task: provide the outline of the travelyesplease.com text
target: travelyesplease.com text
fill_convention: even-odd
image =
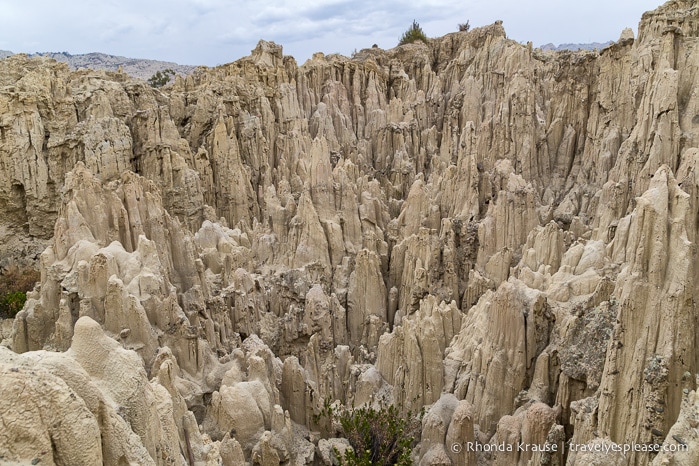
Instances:
[[[609,442],[581,443],[556,443],[534,444],[520,442],[520,443],[511,444],[503,442],[497,443],[463,442],[465,443],[453,443],[450,448],[453,453],[470,452],[548,452],[552,453],[568,451],[573,452],[591,452],[608,454],[612,452],[628,453],[631,452],[653,452],[658,453],[662,451],[673,452],[684,451],[688,451],[688,445],[679,443],[675,444],[668,443],[666,444],[646,444],[640,443],[622,444]]]

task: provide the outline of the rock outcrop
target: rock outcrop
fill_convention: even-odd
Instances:
[[[202,464],[218,464],[216,445],[202,439],[192,413],[185,408],[182,398],[172,397],[167,388],[169,370],[164,370],[149,383],[142,361],[135,352],[123,349],[119,343],[105,334],[99,324],[88,317],[82,317],[75,323],[73,343],[66,353],[34,351],[18,355],[0,347],[3,393],[7,394],[0,413],[4,425],[0,453],[6,461],[30,460],[34,463],[61,464],[188,464],[181,452],[186,452]]]
[[[0,60],[0,262],[39,266],[42,278],[11,326],[1,323],[0,367],[6,402],[0,404],[2,460],[64,464],[333,464],[333,450],[350,447],[331,423],[318,417],[326,401],[356,406],[389,403],[426,413],[413,458],[420,465],[519,464],[693,464],[697,405],[697,213],[699,209],[699,108],[697,64],[699,7],[689,0],[673,0],[642,17],[637,38],[627,32],[602,51],[546,52],[508,40],[500,23],[390,50],[365,49],[351,58],[318,54],[300,67],[275,44],[261,41],[250,57],[212,69],[200,69],[159,90],[118,72],[74,71],[49,59],[14,56]],[[597,452],[567,448],[572,444],[611,449],[615,445],[658,446],[657,451]]]

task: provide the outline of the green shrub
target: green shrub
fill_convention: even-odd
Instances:
[[[162,71],[158,71],[146,81],[152,86],[157,88],[162,87],[168,83],[175,74],[174,70],[168,68]]]
[[[428,39],[419,24],[414,20],[410,28],[401,36],[398,46],[403,45],[415,42],[419,40],[427,44]]]
[[[337,434],[347,439],[353,449],[346,449],[344,457],[335,449],[335,458],[341,466],[386,466],[391,465],[408,466],[412,465],[411,452],[416,443],[421,431],[421,425],[424,409],[418,413],[408,411],[406,415],[402,415],[402,406],[384,405],[377,409],[367,405],[354,409],[333,405],[327,400],[321,412],[316,418],[316,423],[322,417],[340,425],[341,429]]]
[[[32,290],[36,282],[40,280],[40,275],[38,271],[30,267],[25,267],[21,268],[15,265],[10,265],[0,276],[0,318],[14,318],[17,313],[22,309],[26,301],[26,292]]]
[[[22,309],[26,301],[26,292],[17,291],[15,292],[4,294],[0,296],[0,318],[14,318],[18,312]]]

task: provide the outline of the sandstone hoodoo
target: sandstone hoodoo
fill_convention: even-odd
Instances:
[[[359,455],[353,426],[321,414],[362,407],[371,436],[384,426],[417,425],[404,453],[391,456],[420,465],[699,465],[698,331],[699,274],[699,5],[690,0],[673,0],[642,16],[637,37],[628,30],[603,50],[543,51],[508,40],[500,22],[386,50],[374,47],[348,57],[318,54],[300,66],[275,43],[261,41],[249,57],[213,69],[200,68],[157,89],[124,73],[71,69],[46,57],[11,56],[0,60],[0,267],[37,270],[41,277],[14,318],[0,320],[0,464],[113,465],[330,465]]]

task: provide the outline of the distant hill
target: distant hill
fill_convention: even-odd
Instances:
[[[178,74],[185,75],[192,71],[197,67],[188,65],[182,65],[172,62],[144,59],[137,59],[100,53],[77,54],[75,55],[65,52],[58,53],[52,52],[39,53],[29,54],[29,56],[41,56],[53,58],[57,61],[66,63],[73,69],[94,69],[116,71],[121,67],[124,72],[135,77],[146,80],[158,71],[162,71],[166,69],[171,69]],[[13,55],[13,52],[0,50],[0,59]]]
[[[592,50],[596,49],[600,50],[604,48],[613,43],[613,41],[606,41],[608,42],[601,43],[597,42],[581,44],[577,44],[569,43],[556,45],[552,43],[549,43],[541,46],[540,49],[547,51],[556,51],[569,50],[573,51],[582,50]]]

